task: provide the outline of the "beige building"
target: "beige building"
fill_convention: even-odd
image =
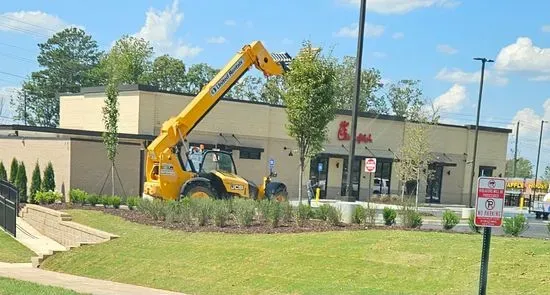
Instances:
[[[291,197],[297,196],[299,168],[295,142],[285,131],[286,115],[284,107],[261,103],[222,99],[198,125],[188,137],[189,144],[204,144],[208,147],[216,147],[233,152],[238,173],[258,183],[269,170],[269,160],[273,158],[278,175],[277,180],[287,184]],[[21,135],[17,138],[4,136],[1,140],[2,154],[1,160],[5,163],[11,161],[11,157],[34,151],[39,154],[28,159],[32,162],[50,160],[57,163],[58,183],[64,183],[64,189],[77,187],[97,191],[102,187],[109,166],[100,134],[104,130],[101,111],[104,99],[104,87],[83,88],[81,93],[60,95],[60,129],[52,129],[50,135],[41,132],[43,139],[25,138],[26,143],[32,141],[33,151],[19,143]],[[374,194],[399,194],[404,186],[406,193],[414,193],[414,184],[401,183],[396,171],[399,164],[399,152],[406,137],[407,124],[403,119],[392,116],[362,113],[358,119],[356,153],[355,163],[352,168],[353,194],[357,199],[364,200]],[[140,150],[152,140],[165,120],[176,115],[193,99],[192,95],[159,91],[153,87],[140,85],[129,85],[121,87],[119,96],[120,108],[119,132],[125,133],[125,144],[121,149],[117,166],[126,194],[138,194],[140,187]],[[432,128],[430,140],[433,158],[430,168],[434,177],[428,181],[421,180],[419,188],[420,201],[439,203],[468,204],[468,190],[475,126],[460,126],[441,124]],[[320,183],[322,198],[342,198],[342,188],[347,176],[347,159],[350,127],[346,128],[351,122],[350,112],[339,112],[336,118],[329,126],[329,138],[322,153],[307,163],[305,178]],[[504,174],[509,129],[480,127],[475,175],[498,176]],[[376,157],[376,172],[372,174],[364,171],[365,158]],[[86,136],[72,134],[84,132]],[[27,168],[30,180],[31,168]],[[104,186],[110,188],[110,181]]]

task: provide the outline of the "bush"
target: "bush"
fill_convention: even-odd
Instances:
[[[87,193],[84,191],[80,189],[71,189],[69,193],[70,201],[71,202],[76,204],[80,204],[82,205],[86,202],[87,198]]]
[[[39,165],[37,161],[33,170],[31,180],[30,192],[29,197],[29,201],[30,203],[34,203],[35,195],[41,188],[41,177]]]
[[[141,199],[139,202],[137,207],[139,211],[149,216],[154,220],[165,220],[168,209],[167,208],[167,203],[164,201],[159,199],[155,199],[152,201],[148,199]]]
[[[342,216],[342,212],[340,209],[333,206],[329,206],[327,214],[327,223],[331,225],[336,226],[340,225],[340,223]]]
[[[112,196],[111,195],[110,200],[109,204],[114,207],[112,208],[118,209],[120,207],[121,203],[121,198],[118,196]]]
[[[475,223],[475,216],[473,212],[469,217],[469,227],[472,232],[476,233],[480,233],[480,227],[476,226]]]
[[[127,207],[128,205],[129,210],[133,210],[137,205],[139,201],[139,198],[137,197],[129,197],[126,202]]]
[[[263,200],[257,201],[257,208],[259,215],[259,219],[262,221],[267,221],[269,214],[270,207],[271,205],[271,201],[268,199],[261,199]]]
[[[44,204],[52,204],[56,202],[61,200],[62,196],[60,193],[52,191],[44,192],[45,191],[41,191],[36,193],[36,195],[35,199],[37,203]]]
[[[96,194],[88,194],[86,198],[86,203],[90,204],[90,205],[95,207],[96,205],[100,203],[100,196],[99,196]]]
[[[400,212],[402,223],[405,228],[417,228],[421,226],[422,224],[422,217],[420,214],[412,204],[408,202],[404,202],[400,211]]]
[[[376,208],[372,208],[371,209],[370,204],[367,204],[366,212],[366,216],[365,223],[370,226],[375,226],[376,222]]]
[[[330,205],[326,204],[324,204],[319,207],[319,212],[318,210],[319,216],[317,217],[321,220],[326,221],[328,217],[328,212],[330,208]]]
[[[395,210],[391,208],[387,207],[386,206],[383,210],[383,217],[385,224],[385,225],[390,226],[394,224],[397,216],[397,214]]]
[[[283,222],[288,223],[292,221],[293,217],[293,209],[291,204],[287,201],[283,202],[282,201],[283,213]]]
[[[356,206],[352,217],[352,221],[357,224],[361,224],[365,222],[366,218],[366,211],[364,207],[360,205],[359,205],[357,206]]]
[[[306,221],[310,219],[311,215],[311,207],[308,205],[301,203],[300,203],[297,208],[296,213],[296,222],[298,226],[303,226],[305,222]]]
[[[110,197],[105,195],[104,196],[100,196],[100,204],[102,204],[106,209],[110,204]]]
[[[17,174],[15,184],[19,192],[19,198],[20,202],[26,203],[27,201],[27,184],[28,180],[27,179],[25,166],[23,162],[21,162],[17,170]]]
[[[274,228],[278,226],[281,219],[282,219],[283,213],[283,206],[280,202],[276,201],[274,201],[270,203],[268,215],[268,220],[270,225]]]
[[[247,227],[251,225],[254,217],[255,211],[255,205],[254,201],[245,199],[238,198],[233,201],[234,214],[236,221],[239,226],[245,226]]]
[[[191,208],[193,215],[196,219],[198,225],[203,226],[207,225],[210,219],[212,214],[213,204],[213,200],[209,198],[198,198],[196,199],[191,199],[190,204],[191,204]]]
[[[445,230],[449,230],[453,228],[458,224],[460,220],[459,216],[452,211],[447,209],[448,210],[445,210],[442,216],[442,223],[443,227]]]
[[[3,162],[0,161],[0,180],[8,181],[7,180],[7,172],[4,166]]]
[[[13,157],[10,168],[10,173],[9,182],[13,184],[15,184],[17,176],[17,171],[19,167],[18,162],[15,157],[14,159]]]
[[[227,223],[230,217],[230,208],[228,205],[229,201],[223,200],[215,200],[213,203],[213,217],[215,225],[219,227],[224,227]]]
[[[528,224],[527,220],[523,214],[518,214],[513,217],[508,217],[504,218],[503,226],[503,230],[506,234],[514,236],[518,236],[522,233],[528,228]]]
[[[55,176],[52,163],[50,162],[49,161],[44,171],[44,175],[42,180],[42,184],[41,186],[43,191],[54,191],[56,186],[55,183]]]
[[[191,214],[190,202],[189,202],[188,197],[185,201],[181,200],[182,201],[168,201],[166,208],[166,221],[170,223],[183,223],[187,225],[191,225],[193,220]]]

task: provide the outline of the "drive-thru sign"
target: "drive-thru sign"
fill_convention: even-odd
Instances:
[[[477,187],[477,195],[475,213],[475,225],[482,227],[500,227],[502,224],[504,203],[506,183],[505,179],[492,177],[479,177]]]

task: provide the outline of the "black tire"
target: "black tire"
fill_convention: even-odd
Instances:
[[[184,195],[184,196],[188,196],[191,198],[208,198],[215,199],[215,193],[209,187],[198,184],[194,185],[193,185],[188,189],[187,189]]]

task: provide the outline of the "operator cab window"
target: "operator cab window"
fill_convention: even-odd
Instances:
[[[230,155],[224,153],[210,152],[204,156],[204,160],[201,169],[202,172],[208,172],[216,170],[223,172],[232,173],[236,173],[234,168],[232,159]]]

